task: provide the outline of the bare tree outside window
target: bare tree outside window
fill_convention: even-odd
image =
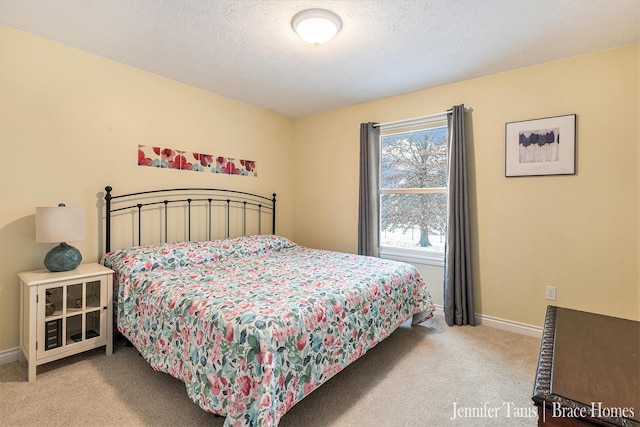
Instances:
[[[381,142],[381,246],[386,246],[419,249],[444,253],[446,218],[447,142],[447,127],[441,126],[390,134],[382,134]]]

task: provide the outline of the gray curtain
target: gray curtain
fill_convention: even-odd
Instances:
[[[379,257],[379,173],[380,155],[379,138],[380,132],[379,127],[375,127],[373,122],[360,124],[360,145],[359,198],[358,237],[358,254]]]
[[[464,105],[452,107],[452,113],[448,117],[449,149],[447,238],[445,252],[444,305],[445,320],[449,326],[456,325],[475,325],[475,320],[473,300],[473,285],[471,265],[470,232],[466,147]]]

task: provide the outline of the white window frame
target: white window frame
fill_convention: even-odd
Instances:
[[[379,256],[383,258],[419,264],[438,266],[444,266],[444,253],[420,249],[403,248],[379,245]],[[438,127],[444,124],[446,126],[448,112],[428,116],[394,122],[379,124],[381,134],[379,142],[381,151],[382,136],[383,131],[404,128],[412,128],[415,130],[423,129],[429,127]],[[379,166],[380,184],[378,202],[380,208],[383,194],[415,194],[448,193],[448,187],[411,188],[393,189],[383,189],[381,176],[382,174],[382,155],[381,153]],[[383,209],[379,209],[381,215]]]

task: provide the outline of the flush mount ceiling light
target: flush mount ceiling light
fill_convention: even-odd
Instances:
[[[300,12],[295,15],[291,21],[291,25],[294,31],[305,41],[312,44],[317,45],[327,42],[339,32],[342,26],[342,21],[339,16],[329,10],[321,9],[309,9]]]

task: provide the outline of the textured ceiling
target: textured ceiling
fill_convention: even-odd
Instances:
[[[237,0],[0,0],[0,23],[162,76],[290,117],[297,117],[382,98],[623,45],[640,42],[640,0],[341,0],[337,1]],[[327,8],[340,15],[343,21],[342,31],[331,41],[318,47],[306,44],[291,30],[290,21],[295,13],[310,7]]]

